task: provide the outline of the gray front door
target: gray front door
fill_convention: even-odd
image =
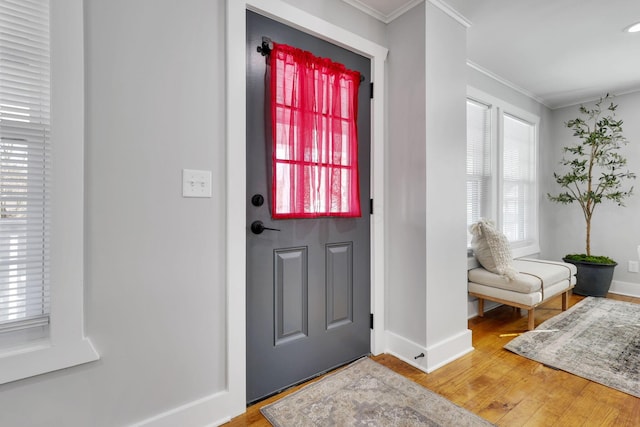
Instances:
[[[369,207],[370,181],[370,63],[368,59],[247,10],[247,211],[247,402],[254,402],[290,386],[370,353],[370,230]],[[263,35],[277,42],[297,47],[344,64],[347,68],[359,71],[366,77],[359,90],[358,131],[360,186],[362,213],[361,218],[332,218],[272,220],[270,208],[271,181],[270,136],[268,130],[268,101],[265,97],[266,60],[256,49],[261,44]],[[255,221],[261,221],[267,227],[279,230],[267,230],[255,235],[250,226]],[[258,198],[252,199],[256,194],[263,197],[263,205]]]

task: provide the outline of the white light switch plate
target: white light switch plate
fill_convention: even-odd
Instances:
[[[211,171],[197,170],[183,169],[182,177],[183,179],[183,189],[182,193],[183,197],[205,197],[203,198],[211,197]]]

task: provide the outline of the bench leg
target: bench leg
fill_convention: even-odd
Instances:
[[[528,310],[528,330],[534,330],[535,328],[535,321],[534,310],[533,308]]]
[[[478,316],[480,317],[484,317],[484,299],[480,298],[478,298]]]
[[[566,311],[568,308],[568,301],[569,291],[567,291],[562,294],[562,311]]]

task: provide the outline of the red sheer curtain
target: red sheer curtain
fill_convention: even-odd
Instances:
[[[360,79],[360,72],[346,69],[343,65],[290,46],[275,43],[270,55],[271,110],[273,139],[272,163],[273,167],[272,198],[272,218],[310,218],[326,216],[337,217],[361,217],[359,190],[357,129],[358,90]]]

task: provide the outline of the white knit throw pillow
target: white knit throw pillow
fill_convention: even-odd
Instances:
[[[488,220],[482,219],[468,228],[473,237],[471,243],[474,254],[479,263],[487,270],[505,277],[509,279],[515,279],[517,271],[512,264],[512,256],[509,243],[507,237]]]

